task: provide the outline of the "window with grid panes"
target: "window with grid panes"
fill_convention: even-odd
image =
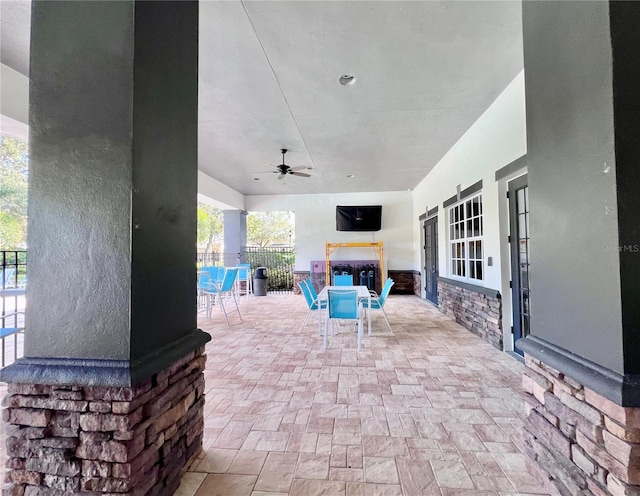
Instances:
[[[472,280],[484,280],[483,238],[482,195],[477,195],[450,208],[449,213],[450,268],[451,276]]]

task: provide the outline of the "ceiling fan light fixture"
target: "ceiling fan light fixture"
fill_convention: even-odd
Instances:
[[[354,84],[356,79],[355,76],[346,74],[347,75],[344,75],[340,76],[339,81],[341,85],[345,86]]]

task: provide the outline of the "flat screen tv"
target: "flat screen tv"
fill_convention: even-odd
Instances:
[[[336,206],[336,231],[379,231],[381,228],[381,219],[382,205],[371,205],[367,206]]]

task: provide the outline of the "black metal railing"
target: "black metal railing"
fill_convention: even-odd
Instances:
[[[4,250],[0,252],[0,268],[2,275],[0,282],[0,288],[5,289],[23,287],[26,285],[27,270],[26,251],[18,250]]]
[[[203,267],[221,265],[221,261],[220,254],[216,252],[210,252],[208,253],[197,253],[196,265],[199,270]]]
[[[267,285],[269,292],[282,293],[288,293],[293,291],[294,283],[295,251],[293,247],[288,246],[284,247],[245,247],[246,262],[251,264],[252,271],[259,267],[266,267],[268,280]]]
[[[0,250],[0,326],[3,330],[0,342],[0,368],[13,362],[23,354],[23,335],[7,330],[11,328],[24,328],[24,312],[26,303],[25,292],[27,281],[27,269],[26,252],[21,250]]]

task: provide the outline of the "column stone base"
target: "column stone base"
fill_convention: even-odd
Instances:
[[[86,495],[172,495],[180,484],[180,477],[201,450],[203,433],[204,379],[205,356],[201,347],[148,379],[132,387],[70,386],[10,383],[3,404],[3,418],[6,423],[6,446],[8,459],[2,494],[31,496]]]
[[[310,278],[310,272],[308,271],[296,271],[295,270],[294,275],[293,294],[298,295],[302,294],[302,293],[298,285],[298,283]]]
[[[566,496],[640,496],[640,408],[622,407],[527,354],[525,360],[526,367],[522,378],[525,400],[524,442],[527,454],[533,463],[528,464],[529,472],[540,481],[548,485],[551,494]]]

